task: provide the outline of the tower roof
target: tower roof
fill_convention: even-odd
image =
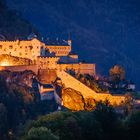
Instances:
[[[44,41],[45,45],[61,46],[69,46],[68,41],[60,39],[47,39]]]

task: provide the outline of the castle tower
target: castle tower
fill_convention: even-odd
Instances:
[[[72,46],[72,40],[70,39],[68,39],[68,45],[71,46]]]
[[[69,33],[68,41],[68,45],[71,46],[72,46],[71,34]]]

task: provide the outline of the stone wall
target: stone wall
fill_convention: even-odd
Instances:
[[[33,40],[27,40],[23,41],[25,40],[19,41],[21,40],[11,41],[0,41],[0,54],[8,54],[14,56],[25,58],[30,58],[28,59],[34,60],[38,57],[36,56],[40,56],[41,54],[41,47],[44,46],[45,46],[45,44],[36,39],[31,39]]]
[[[38,76],[41,83],[46,84],[51,84],[53,80],[54,82],[57,76],[56,73],[56,70],[51,70],[43,69],[39,69],[38,72]]]
[[[17,72],[21,71],[30,70],[34,72],[36,73],[34,74],[38,74],[38,69],[37,65],[30,65],[26,66],[22,65],[23,66],[0,66],[0,70],[8,70],[13,72]]]
[[[55,46],[57,45],[47,45],[44,47],[50,51],[50,53],[54,52],[56,56],[67,56],[71,51],[71,46],[69,45],[66,46],[60,45]]]
[[[32,60],[25,58],[18,57],[5,54],[1,54],[3,55],[0,55],[0,66],[12,66],[27,65],[32,65],[34,62]]]
[[[85,74],[96,75],[95,64],[90,64],[86,63],[88,64],[80,63],[76,63],[78,64],[57,64],[57,69],[60,70],[67,70],[68,69],[73,70],[77,73]]]
[[[37,64],[39,69],[57,69],[57,63],[59,59],[59,57],[38,57],[37,60]]]
[[[70,75],[64,71],[57,70],[57,75],[60,79],[61,78],[63,84],[64,82],[65,87],[67,88],[71,88],[80,92],[81,92],[81,93],[85,99],[87,98],[91,98],[96,100],[97,101],[103,101],[107,100],[113,105],[120,105],[125,99],[125,97],[123,96],[114,96],[108,93],[97,93],[88,87],[86,86],[82,83]]]
[[[58,62],[60,58],[58,57],[38,57],[37,60],[37,64],[39,69],[56,70],[64,70],[64,71],[68,70],[72,70],[76,72],[77,73],[85,74],[96,75],[95,64],[89,64],[81,63],[65,64],[58,64]]]

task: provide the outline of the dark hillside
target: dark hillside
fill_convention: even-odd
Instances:
[[[36,28],[26,20],[22,18],[22,15],[18,12],[15,10],[9,10],[7,6],[6,5],[6,4],[5,0],[0,0],[0,39],[4,39],[4,38],[8,40],[11,40],[19,38],[27,38],[27,36],[33,32],[37,34],[38,34],[38,32]]]

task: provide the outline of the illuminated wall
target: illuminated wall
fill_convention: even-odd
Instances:
[[[86,63],[88,64],[80,63],[76,63],[78,64],[58,64],[57,67],[58,70],[72,70],[76,72],[77,73],[85,74],[96,75],[95,64],[90,64]]]
[[[68,46],[56,45],[58,46],[52,45],[46,45],[45,48],[48,49],[49,49],[50,53],[54,52],[56,56],[67,56],[71,51],[71,46],[66,45]]]
[[[88,64],[78,63],[78,55],[74,54],[70,54],[71,50],[71,40],[68,40],[68,44],[63,45],[59,44],[55,45],[47,45],[44,43],[35,38],[31,40],[27,40],[5,41],[0,41],[0,55],[3,54],[7,54],[11,56],[14,56],[22,58],[27,58],[33,60],[34,64],[36,64],[38,65],[38,69],[51,69],[64,70],[71,69],[75,71],[75,72],[79,72],[83,74],[87,74],[87,73],[91,75],[95,75],[95,64]],[[10,66],[15,65],[9,62],[11,61],[4,60],[2,64],[1,62],[1,66]],[[50,53],[52,53],[56,54],[52,57],[50,57],[46,56],[47,49]],[[63,63],[68,63],[66,64],[59,64],[59,60],[63,61]],[[72,63],[74,64],[71,64]]]
[[[111,104],[112,105],[119,105],[123,103],[125,99],[125,97],[123,96],[114,96],[109,93],[97,93],[82,83],[70,75],[64,71],[63,70],[61,71],[58,70],[57,73],[57,75],[60,79],[61,77],[62,82],[65,86],[67,88],[71,88],[75,90],[80,92],[84,98],[85,99],[90,99],[88,98],[95,99],[97,101],[104,101],[108,100]]]
[[[36,39],[31,39],[33,40],[21,41],[18,40],[14,41],[0,41],[0,54],[8,54],[14,56],[25,58],[30,58],[28,59],[34,60],[38,57],[36,56],[40,56],[41,52],[41,48],[44,44],[38,40]]]
[[[23,65],[21,66],[0,66],[0,70],[8,70],[14,72],[18,72],[28,70],[32,70],[32,71],[36,73],[34,74],[38,74],[38,69],[37,65],[28,65],[30,66],[24,65],[26,66]]]
[[[38,57],[37,60],[37,64],[39,69],[57,69],[57,63],[59,59],[59,57]]]
[[[19,57],[28,58],[32,60],[34,60],[38,57],[36,56],[45,56],[45,51],[46,51],[45,49],[49,50],[50,53],[54,52],[55,54],[55,56],[67,56],[71,51],[71,46],[69,45],[44,45],[46,44],[42,42],[35,38],[31,40],[23,40],[19,41],[21,40],[11,41],[0,41],[0,54],[8,54]]]

